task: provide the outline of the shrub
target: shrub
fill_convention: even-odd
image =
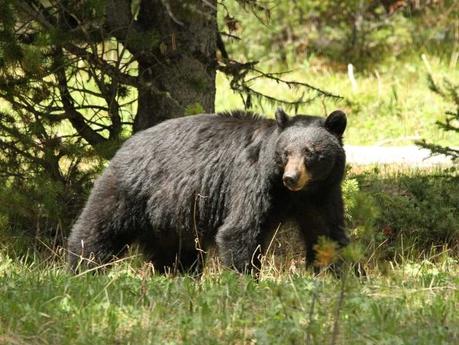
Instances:
[[[384,249],[387,255],[392,255],[394,251],[402,246],[415,248],[417,252],[428,251],[434,246],[442,246],[447,245],[453,248],[458,248],[459,242],[459,179],[456,169],[428,172],[415,171],[408,173],[396,173],[382,174],[377,171],[353,176],[351,180],[354,186],[357,182],[358,187],[348,188],[345,195],[348,206],[348,224],[355,238],[374,247],[384,242]]]

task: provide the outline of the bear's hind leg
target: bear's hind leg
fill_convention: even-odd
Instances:
[[[135,212],[129,207],[121,196],[116,186],[116,179],[108,170],[96,183],[90,197],[77,221],[72,229],[68,242],[68,255],[70,266],[73,271],[79,271],[80,269],[93,268],[105,264],[114,258],[123,254],[128,246],[136,239],[138,230],[136,230]]]
[[[75,272],[79,271],[81,269],[91,269],[107,263],[111,260],[115,258],[123,255],[131,242],[128,238],[124,238],[113,234],[113,231],[94,231],[94,228],[89,227],[87,228],[74,228],[74,229],[68,243],[68,256],[71,269]]]
[[[216,237],[216,241],[220,257],[224,265],[232,268],[241,273],[244,273],[257,275],[261,268],[261,245],[264,241],[260,237],[261,231],[233,225],[230,222],[229,224],[225,224],[219,229]]]
[[[205,259],[205,255],[206,255],[204,251],[200,250],[192,249],[194,250],[182,251],[177,259],[177,267],[180,272],[189,274],[195,276],[201,275],[204,267]]]
[[[148,236],[142,236],[139,242],[144,254],[153,265],[156,271],[162,274],[169,273],[187,273],[193,275],[200,275],[202,272],[205,260],[205,252],[194,248],[182,248],[173,236],[170,236],[169,241],[162,240],[153,236],[146,237]],[[174,232],[169,233],[174,234]]]

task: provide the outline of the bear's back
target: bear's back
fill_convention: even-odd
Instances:
[[[243,171],[247,180],[253,179],[257,172],[250,170],[245,151],[254,141],[254,137],[264,138],[275,130],[275,121],[248,116],[239,118],[225,115],[196,115],[166,121],[136,134],[123,145],[112,160],[107,170],[117,178],[119,190],[128,195],[128,199],[140,203],[145,203],[149,213],[150,222],[162,228],[168,228],[167,222],[174,220],[176,226],[181,223],[185,228],[194,217],[190,212],[196,207],[194,212],[203,213],[196,218],[207,220],[205,226],[214,227],[218,225],[223,217],[224,205],[231,192],[228,187],[235,184],[228,182]]]

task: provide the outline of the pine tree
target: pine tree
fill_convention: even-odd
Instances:
[[[443,85],[439,85],[430,74],[429,77],[429,85],[431,90],[453,104],[453,109],[446,112],[444,120],[436,123],[442,130],[455,133],[459,133],[459,85],[453,83],[449,81],[444,81]],[[433,143],[424,139],[416,143],[420,146],[429,149],[434,154],[442,154],[450,157],[453,161],[458,162],[459,160],[459,149],[452,147],[444,146]]]
[[[216,21],[216,1],[166,1],[90,0],[84,1],[0,0],[0,217],[6,215],[9,223],[33,233],[43,227],[56,229],[56,225],[66,228],[80,208],[93,175],[114,153],[124,139],[134,131],[146,128],[168,118],[182,116],[188,107],[198,104],[202,111],[213,112],[215,92],[215,66],[217,26]]]
[[[112,156],[123,141],[134,132],[147,128],[167,119],[200,112],[214,113],[216,70],[225,73],[230,79],[231,88],[240,93],[247,108],[262,98],[294,109],[318,96],[338,97],[304,83],[282,80],[280,74],[262,72],[255,61],[240,62],[231,58],[226,51],[222,33],[217,30],[217,0],[87,0],[83,1],[13,0],[0,0],[0,225],[3,219],[16,229],[39,235],[57,236],[56,229],[67,229],[81,207],[94,176]],[[305,88],[316,94],[312,98],[289,101],[271,97],[251,88],[250,82],[261,77],[285,83],[292,88]],[[254,0],[237,0],[244,11],[270,14],[269,10]],[[221,54],[217,59],[217,47]]]

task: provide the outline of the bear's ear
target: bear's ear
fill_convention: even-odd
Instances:
[[[282,108],[278,108],[276,111],[275,116],[278,127],[282,129],[285,128],[286,125],[289,119],[288,115],[284,112]]]
[[[339,110],[336,110],[329,114],[325,121],[325,127],[332,133],[340,137],[342,136],[345,130],[347,124],[347,120],[346,116],[344,112]]]

